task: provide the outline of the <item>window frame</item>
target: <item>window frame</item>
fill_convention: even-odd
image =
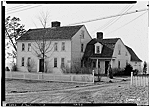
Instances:
[[[64,51],[65,51],[65,42],[62,42],[61,47],[62,45],[61,50]]]
[[[57,68],[57,58],[54,58],[54,68]]]
[[[84,52],[84,45],[85,44],[81,43],[81,52]]]
[[[65,58],[61,58],[61,67],[65,67]],[[63,60],[62,61],[62,59],[63,59]]]
[[[23,56],[21,59],[21,66],[24,67],[25,65],[25,58]]]
[[[56,41],[54,44],[54,51],[58,51],[58,43]]]
[[[25,51],[25,45],[26,44],[22,43],[22,51]]]
[[[31,43],[28,43],[28,50],[30,53],[31,49]],[[29,44],[30,44],[30,45],[29,46]]]

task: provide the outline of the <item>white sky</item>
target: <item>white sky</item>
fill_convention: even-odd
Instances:
[[[25,30],[36,28],[36,25],[38,28],[42,27],[38,19],[38,17],[42,11],[45,12],[49,12],[50,17],[49,28],[51,25],[51,21],[59,21],[61,22],[61,26],[66,26],[66,25],[74,23],[88,20],[93,19],[95,19],[108,16],[117,14],[121,12],[128,6],[133,6],[128,12],[136,10],[145,9],[147,8],[148,1],[137,1],[137,3],[135,4],[51,4],[53,5],[47,4],[35,4],[31,6],[34,6],[41,5],[41,6],[25,10],[19,12],[15,12],[26,8],[19,8],[15,10],[16,9],[12,7],[17,7],[22,4],[13,5],[7,4],[6,7],[6,16],[4,17],[10,16],[14,17],[13,16],[17,17],[21,19],[21,23],[25,25]],[[109,27],[105,29],[103,29],[105,24],[109,24],[110,20],[112,20],[112,18],[87,23],[83,23],[86,27],[92,38],[96,37],[96,32],[101,31],[104,33],[104,38],[113,38],[118,37],[116,38],[121,38],[124,44],[132,48],[134,51],[142,61],[148,61],[148,34],[149,36],[148,27],[148,12],[143,15],[125,26],[119,29],[118,28],[129,22],[140,15],[144,13],[145,11],[144,12],[140,12],[127,15],[123,16]],[[26,4],[23,6],[32,5],[30,4]],[[28,8],[30,7],[25,7]]]

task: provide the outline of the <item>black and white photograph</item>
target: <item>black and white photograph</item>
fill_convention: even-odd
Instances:
[[[3,29],[1,42],[5,45],[2,45],[4,54],[2,54],[3,59],[1,63],[4,68],[2,71],[2,78],[1,82],[4,89],[1,93],[6,97],[2,102],[3,106],[62,106],[62,107],[70,105],[70,107],[77,106],[111,106],[120,105],[127,106],[125,105],[134,106],[149,106],[149,1],[81,1],[37,1],[2,1],[2,17],[3,21],[2,29]]]

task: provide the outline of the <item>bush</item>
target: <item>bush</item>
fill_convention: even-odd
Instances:
[[[123,76],[124,74],[124,69],[114,68],[112,68],[113,77],[114,76]]]
[[[10,71],[9,67],[7,67],[6,66],[5,71]]]
[[[137,75],[139,71],[140,70],[135,69],[134,71],[133,69],[133,75]]]
[[[81,72],[78,73],[82,74],[92,74],[92,69],[89,67],[83,67],[82,69],[81,67]]]
[[[133,71],[133,67],[129,64],[127,65],[126,66],[124,71],[124,75],[129,76],[130,76],[132,71]]]
[[[11,70],[13,71],[17,71],[18,69],[17,70],[17,65],[15,64],[13,65]]]

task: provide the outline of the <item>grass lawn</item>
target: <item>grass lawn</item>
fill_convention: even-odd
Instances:
[[[5,90],[6,94],[9,93],[19,93],[30,92],[37,91],[35,92],[40,91],[50,91],[54,90],[65,89],[73,87],[85,85],[85,83],[73,83],[69,82],[71,83],[55,82],[42,81],[30,80],[25,80],[5,79]]]

